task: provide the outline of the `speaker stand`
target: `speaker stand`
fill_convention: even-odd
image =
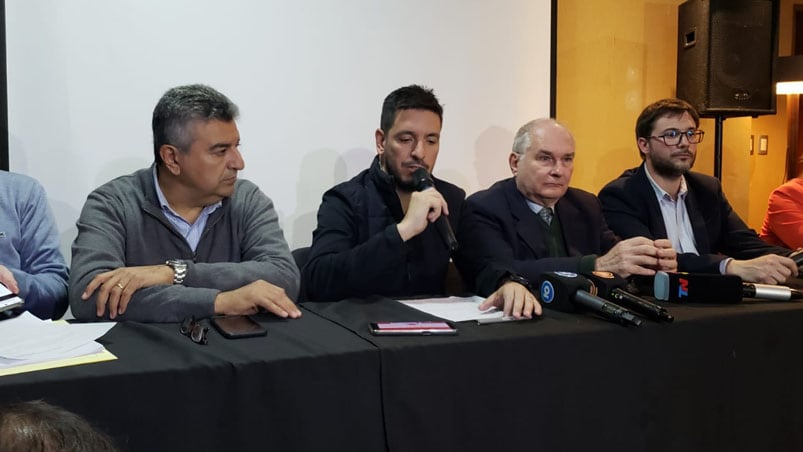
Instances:
[[[725,117],[723,116],[716,116],[715,119],[714,153],[714,176],[721,181],[722,163],[722,152],[723,130],[723,124]]]
[[[800,121],[800,94],[786,94],[787,104],[787,139],[786,180],[797,177],[803,169],[799,167],[798,162],[803,162],[803,155],[800,154],[803,150],[799,145]]]

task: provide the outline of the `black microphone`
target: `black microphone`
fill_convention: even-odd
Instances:
[[[789,254],[788,257],[792,259],[798,267],[803,266],[803,248],[798,248]]]
[[[747,298],[754,298],[783,301],[796,300],[803,300],[803,291],[785,286],[754,283],[743,283],[743,296]]]
[[[540,301],[544,307],[565,312],[577,312],[578,306],[598,314],[607,319],[626,325],[640,326],[643,321],[627,309],[589,293],[593,285],[589,280],[575,273],[565,272],[547,272],[540,275],[538,286],[540,287]]]
[[[659,271],[654,278],[654,297],[659,300],[675,302],[728,304],[732,304],[741,302],[743,295],[742,279],[735,275],[728,275],[693,273],[670,273]]]
[[[449,249],[450,253],[455,252],[458,248],[458,243],[446,215],[441,215],[435,220],[435,224],[447,248]],[[431,188],[434,189],[434,183],[426,168],[421,167],[414,171],[413,176],[413,181],[416,191],[423,191]]]
[[[627,281],[623,278],[611,272],[594,271],[590,273],[583,273],[590,280],[596,288],[598,296],[617,302],[626,307],[657,321],[673,322],[674,318],[665,308],[627,291],[623,288],[627,285]]]

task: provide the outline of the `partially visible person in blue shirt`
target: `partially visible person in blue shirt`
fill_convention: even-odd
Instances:
[[[43,319],[58,319],[64,314],[68,306],[67,291],[68,269],[59,248],[58,231],[43,188],[34,178],[23,175],[0,170],[0,282],[19,295],[25,302],[24,309]]]

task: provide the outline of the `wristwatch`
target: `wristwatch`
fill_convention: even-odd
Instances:
[[[184,261],[177,259],[172,259],[165,262],[165,264],[173,269],[174,273],[173,280],[173,284],[182,284],[187,274],[187,265]]]
[[[501,287],[505,283],[509,281],[516,282],[522,285],[532,292],[532,288],[530,282],[525,278],[521,276],[514,273],[508,273],[499,281],[501,281],[499,285]]]

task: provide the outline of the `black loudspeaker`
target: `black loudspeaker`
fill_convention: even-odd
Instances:
[[[774,78],[775,62],[777,51],[777,28],[778,4],[771,0],[689,0],[679,6],[678,23],[677,97],[686,100],[694,106],[702,116],[710,117],[725,116],[755,116],[776,113]]]

